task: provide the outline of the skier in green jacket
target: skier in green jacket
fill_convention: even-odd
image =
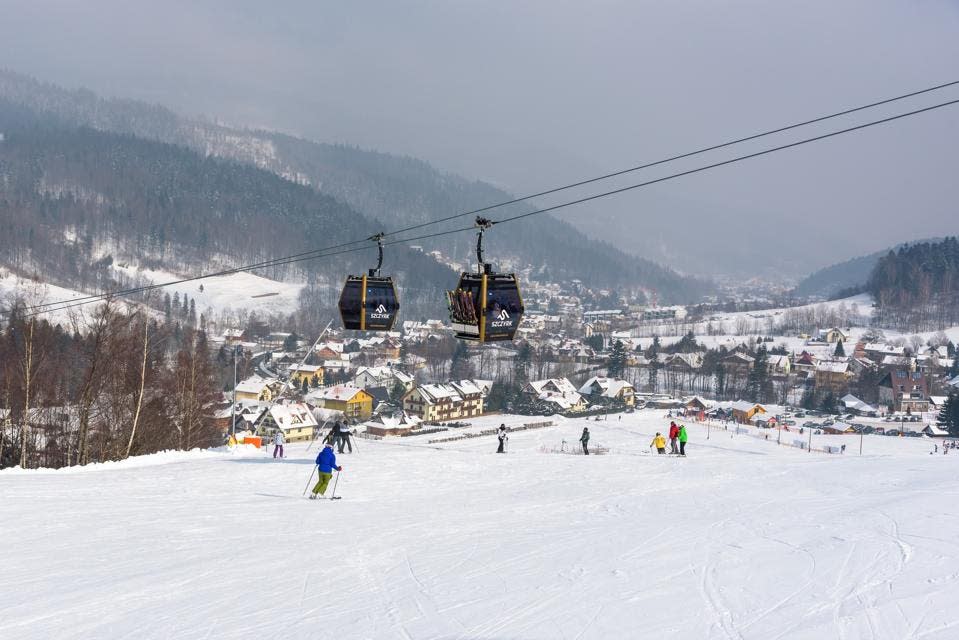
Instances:
[[[685,425],[680,425],[679,434],[680,451],[680,455],[685,456],[685,447],[688,440],[688,436]]]

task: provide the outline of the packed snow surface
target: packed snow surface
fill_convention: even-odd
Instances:
[[[815,436],[814,445],[846,443],[846,455],[811,453],[762,439],[691,424],[687,459],[649,454],[650,437],[668,425],[663,413],[650,411],[593,421],[559,419],[556,427],[512,433],[507,455],[497,455],[491,435],[432,445],[423,437],[358,442],[356,453],[338,457],[345,467],[336,490],[342,501],[302,499],[316,452],[303,444],[287,445],[288,459],[276,461],[257,451],[165,453],[146,464],[135,462],[56,472],[0,472],[0,528],[5,551],[0,581],[0,638],[441,638],[445,639],[776,638],[957,638],[959,628],[959,455],[932,455],[932,440],[866,435],[860,457],[858,436]],[[609,447],[608,455],[567,455],[545,452],[577,441],[585,423],[592,431],[591,445]],[[494,426],[502,418],[483,418],[480,424]],[[531,420],[507,416],[510,425]]]
[[[287,314],[297,310],[300,291],[304,288],[303,284],[281,282],[246,272],[238,272],[230,274],[165,286],[163,290],[171,295],[178,294],[194,299],[197,313],[247,313],[253,311],[265,314]],[[137,275],[153,283],[175,282],[181,280],[183,276],[159,270],[135,269],[128,267],[117,267],[117,271],[123,271],[131,275]]]

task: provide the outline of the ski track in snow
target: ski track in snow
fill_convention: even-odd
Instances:
[[[0,583],[0,638],[316,638],[326,630],[340,639],[385,638],[452,640],[650,638],[780,639],[863,638],[947,640],[959,635],[959,456],[930,456],[928,440],[866,437],[866,457],[813,454],[713,428],[709,441],[702,426],[691,425],[688,459],[646,454],[651,436],[667,424],[661,412],[639,412],[614,423],[589,421],[595,444],[611,447],[608,456],[540,454],[540,446],[576,440],[586,421],[566,419],[553,428],[512,433],[510,454],[496,456],[494,436],[430,445],[422,441],[363,441],[363,454],[341,455],[340,501],[307,501],[301,495],[315,455],[302,444],[288,444],[288,458],[280,462],[254,451],[165,453],[123,463],[60,471],[0,472],[0,538],[7,543]]]

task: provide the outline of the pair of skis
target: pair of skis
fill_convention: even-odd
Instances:
[[[336,496],[336,490],[340,473],[337,469],[336,477],[333,490],[331,496],[328,498],[322,495],[322,499],[337,500],[343,499],[341,496]],[[303,493],[305,497],[307,492],[312,484],[313,478],[319,466],[314,465],[310,478]],[[310,498],[313,499],[320,499],[318,498]]]

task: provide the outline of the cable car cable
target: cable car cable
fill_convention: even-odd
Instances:
[[[551,194],[633,172],[701,154],[809,125],[946,88],[959,84],[958,80],[940,84],[822,116],[680,154],[663,159],[591,178],[465,212],[460,213],[381,234],[385,236],[391,236],[447,221],[492,210],[534,198]],[[295,254],[281,258],[163,283],[125,290],[116,291],[109,294],[97,294],[74,299],[69,302],[77,302],[85,300],[95,301],[106,296],[122,295],[189,282],[206,278],[223,276],[253,269],[289,263],[276,261],[302,257],[308,259],[321,256],[317,254],[362,243],[366,240],[356,240],[323,248]],[[36,309],[57,305],[61,303],[46,303],[25,308]]]
[[[495,225],[529,217],[678,178],[814,142],[898,120],[959,103],[957,99],[903,113],[775,147],[768,149],[621,188],[593,195],[541,209],[491,221]],[[370,240],[366,238],[323,249],[319,249],[272,260],[177,280],[53,303],[46,303],[26,308],[30,309],[53,308],[24,315],[28,317],[42,313],[62,310],[122,295],[128,295],[188,282],[257,269],[286,265],[302,261],[334,256],[361,250],[368,250],[365,246],[326,253],[329,249],[349,246]],[[387,246],[458,233],[475,229],[475,224],[466,227],[384,242],[382,246]],[[458,214],[385,234],[394,235],[425,226],[440,223],[468,214]]]

